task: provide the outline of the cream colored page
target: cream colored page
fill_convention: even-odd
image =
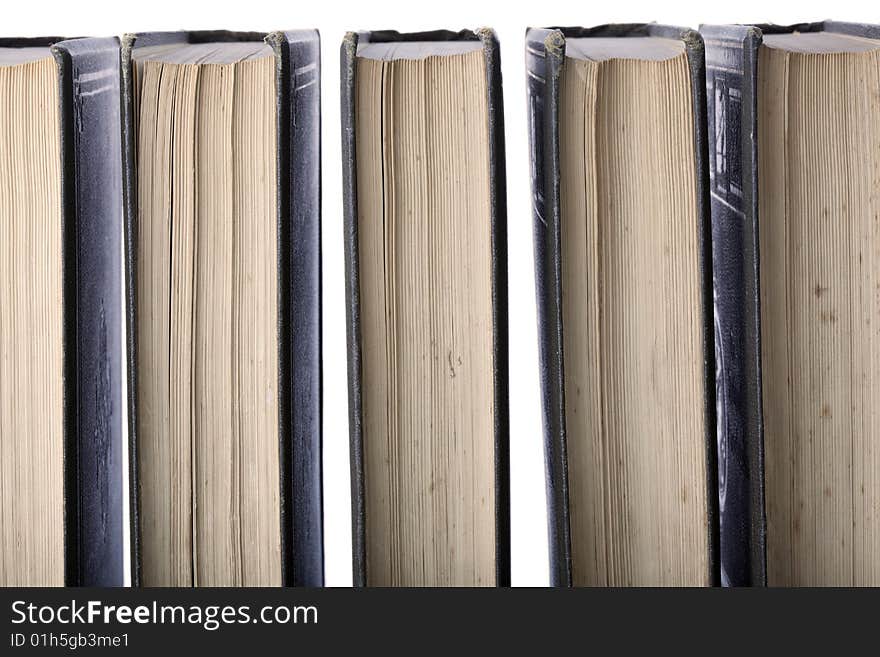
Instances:
[[[368,584],[377,585],[492,585],[495,581],[494,416],[487,92],[482,52],[463,55],[385,62],[358,59],[357,130],[362,364]]]
[[[772,585],[880,585],[880,544],[880,450],[877,446],[876,410],[880,401],[873,382],[880,374],[880,351],[876,348],[880,277],[874,264],[880,250],[877,221],[880,211],[880,129],[876,128],[880,114],[880,55],[877,51],[857,54],[797,54],[762,47],[759,57],[759,141],[762,341],[766,504],[768,527],[768,578]]]
[[[192,541],[191,422],[181,415],[190,405],[180,400],[180,389],[190,379],[190,361],[181,353],[179,337],[192,326],[180,317],[179,291],[172,299],[173,279],[179,277],[183,245],[182,235],[193,230],[194,203],[186,206],[180,203],[181,186],[173,186],[175,129],[191,136],[195,125],[195,111],[181,112],[175,124],[170,117],[179,91],[182,97],[194,93],[196,80],[187,79],[187,67],[146,62],[139,68],[138,137],[138,205],[137,312],[138,472],[142,570],[144,583],[149,586],[192,584]],[[172,263],[172,226],[177,223],[176,272]],[[182,149],[176,158],[187,157],[190,163],[183,171],[192,171],[192,149]],[[173,205],[172,192],[177,194],[178,205]]]
[[[273,79],[275,62],[272,57],[236,63],[236,84],[233,110],[234,126],[232,149],[234,160],[234,188],[237,192],[233,206],[235,234],[233,303],[237,309],[233,321],[234,387],[233,417],[237,419],[237,433],[240,446],[240,484],[239,491],[242,552],[250,557],[242,562],[242,581],[248,585],[277,585],[281,580],[279,446],[278,351],[279,347],[277,316],[278,274],[276,161],[275,86],[265,82]]]
[[[576,581],[581,584],[598,585],[606,583],[607,547],[606,543],[605,480],[603,464],[599,349],[598,304],[598,201],[596,193],[596,100],[599,63],[583,60],[566,60],[560,87],[560,105],[559,141],[561,169],[561,237],[564,301],[562,305],[566,360],[565,364],[566,426],[569,463],[569,504],[573,567]]]
[[[56,63],[52,57],[24,64],[0,67],[0,539],[0,586],[62,586],[64,582],[64,540],[62,338],[61,160]]]
[[[701,303],[699,264],[699,235],[694,168],[693,119],[687,61],[684,55],[662,61],[614,60],[598,63],[567,59],[563,76],[561,134],[566,135],[561,154],[565,387],[574,582],[580,585],[699,585],[708,583],[708,541]]]
[[[156,585],[279,585],[281,579],[278,430],[277,257],[276,229],[274,58],[265,57],[232,64],[172,64],[147,60],[139,65],[139,220],[138,301],[139,463],[143,572],[145,583]]]

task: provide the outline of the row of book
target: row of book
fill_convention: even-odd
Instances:
[[[880,372],[880,89],[880,27],[827,22],[789,26],[704,26],[700,31],[650,24],[528,30],[525,42],[540,362],[552,585],[880,585],[880,428],[875,423]],[[6,39],[0,41],[0,579],[2,585],[122,585],[128,542],[133,585],[323,585],[321,306],[320,55],[317,31],[141,33],[119,39]],[[341,48],[342,145],[354,579],[357,585],[506,585],[510,582],[507,251],[504,123],[499,44],[492,30],[349,33]]]

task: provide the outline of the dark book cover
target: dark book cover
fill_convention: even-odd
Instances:
[[[346,315],[347,333],[353,539],[353,569],[355,586],[366,586],[366,512],[364,490],[361,380],[360,300],[358,262],[358,214],[355,116],[356,60],[359,46],[369,43],[412,42],[428,42],[428,55],[431,42],[481,41],[485,59],[488,91],[490,191],[494,364],[495,452],[495,496],[496,584],[501,587],[510,585],[509,450],[507,262],[507,228],[504,129],[499,43],[494,32],[488,29],[402,33],[394,31],[347,33],[341,47],[341,114],[346,286]]]
[[[115,38],[88,38],[64,40],[56,38],[0,39],[0,47],[49,47],[57,65],[61,129],[63,313],[63,394],[65,529],[65,583],[69,586],[122,586],[124,582],[123,472],[122,381],[122,188],[119,95],[119,41]]]
[[[700,268],[703,292],[702,298],[704,370],[704,410],[706,431],[707,501],[708,520],[706,534],[709,550],[709,581],[717,585],[719,578],[718,555],[715,431],[715,383],[712,308],[712,273],[708,187],[704,48],[700,34],[688,29],[654,24],[613,24],[588,28],[574,27],[529,29],[526,34],[526,67],[536,284],[540,370],[547,487],[550,569],[551,583],[555,586],[572,586],[572,575],[568,472],[565,417],[560,206],[559,104],[560,76],[565,66],[566,38],[611,37],[659,37],[684,41],[692,87],[698,213],[700,218]]]
[[[140,550],[138,513],[137,416],[136,272],[137,268],[137,181],[133,106],[132,51],[137,48],[176,43],[206,43],[265,40],[273,49],[276,62],[277,180],[278,217],[279,371],[279,423],[282,584],[286,586],[323,586],[322,441],[321,306],[320,42],[317,30],[264,33],[209,31],[134,34],[123,37],[122,58],[126,271],[128,346],[129,425],[133,585],[140,584]]]
[[[712,225],[717,369],[720,554],[722,583],[733,586],[766,585],[766,519],[764,499],[764,456],[762,402],[759,235],[758,225],[757,98],[758,55],[764,34],[824,31],[880,39],[880,27],[827,21],[786,26],[768,25],[705,25],[700,27],[706,46],[710,184]]]

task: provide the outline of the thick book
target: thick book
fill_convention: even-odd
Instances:
[[[123,586],[124,580],[122,377],[122,198],[119,46],[116,38],[96,39],[0,39],[0,102],[4,107],[0,145],[0,281],[0,467],[2,471],[0,585]]]
[[[636,24],[527,30],[526,58],[541,385],[546,461],[551,582],[555,585],[715,585],[719,582],[715,437],[715,395],[704,56],[702,38],[694,31],[669,26]]]
[[[341,76],[350,440],[351,448],[354,583],[359,586],[404,585],[510,585],[508,378],[505,169],[499,43],[491,29],[401,34],[393,31],[349,33],[341,46]]]
[[[128,35],[122,45],[128,334],[133,582],[142,585],[266,585],[319,586],[323,584],[321,441],[320,48],[317,31],[258,33],[206,31]]]
[[[787,26],[757,25],[701,26],[706,44],[717,360],[721,562],[723,582],[732,585],[877,585],[878,482],[871,410],[876,404],[871,383],[880,371],[872,357],[871,327],[877,312],[869,263],[878,242],[872,224],[878,167],[877,106],[880,27],[827,21]]]

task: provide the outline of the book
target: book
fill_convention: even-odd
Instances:
[[[490,29],[400,34],[392,31],[348,33],[341,47],[342,126],[350,431],[352,458],[353,553],[354,583],[359,586],[481,586],[510,585],[506,235],[503,118],[498,40]]]
[[[540,367],[545,439],[551,581],[556,586],[609,585],[711,585],[719,583],[715,446],[715,401],[710,236],[706,158],[704,53],[701,37],[691,30],[652,24],[527,30],[526,42]]]
[[[320,65],[318,32],[237,33],[213,32],[143,33],[124,37],[122,52],[126,156],[125,175],[129,316],[129,398],[132,463],[132,537],[135,584],[184,586],[323,585],[321,456],[320,121]]]
[[[710,153],[719,373],[719,477],[721,481],[721,553],[726,582],[736,585],[877,585],[880,581],[877,538],[880,521],[880,480],[874,436],[872,383],[879,370],[873,352],[877,278],[869,265],[875,248],[876,184],[880,170],[878,118],[880,27],[823,21],[789,26],[702,26],[707,46]]]
[[[121,586],[124,581],[122,390],[122,190],[119,97],[119,51],[117,39],[31,39],[0,39],[0,235],[0,545],[0,586]]]

